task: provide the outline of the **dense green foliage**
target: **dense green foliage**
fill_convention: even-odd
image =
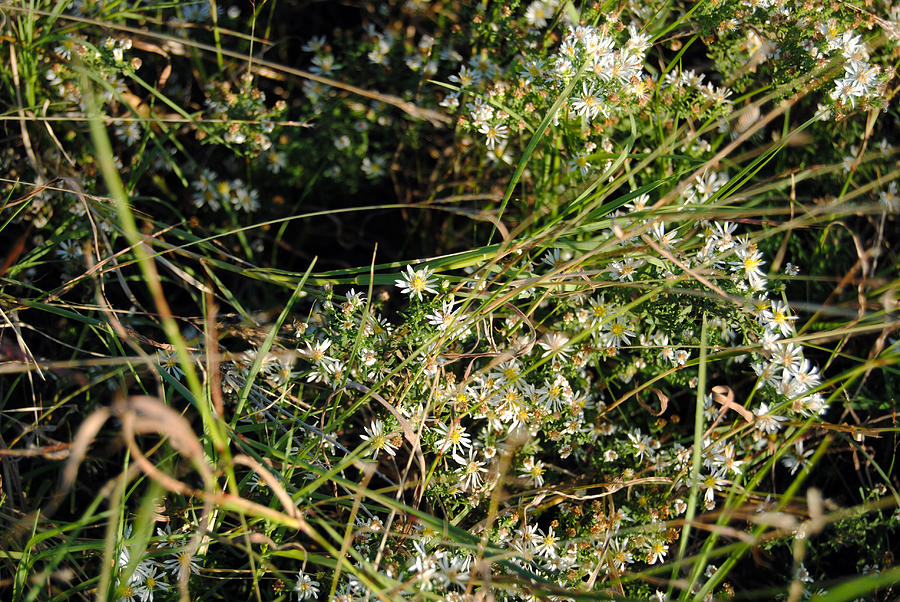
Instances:
[[[898,236],[896,72],[900,8],[883,1],[820,4],[795,0],[598,2],[273,2],[242,4],[35,0],[1,5],[0,35],[10,59],[1,64],[5,149],[0,157],[0,463],[0,590],[7,599],[540,600],[891,599],[897,595],[900,512],[896,458]]]

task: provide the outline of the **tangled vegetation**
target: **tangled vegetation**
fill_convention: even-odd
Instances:
[[[10,600],[702,600],[737,599],[890,600],[898,596],[900,515],[897,471],[898,301],[900,297],[897,66],[900,50],[900,6],[885,0],[816,3],[797,0],[452,1],[181,3],[135,0],[32,0],[0,3],[3,61],[0,235],[0,592]]]

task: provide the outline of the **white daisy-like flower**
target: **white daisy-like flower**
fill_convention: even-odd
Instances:
[[[408,265],[405,272],[400,272],[404,278],[395,280],[396,286],[400,288],[402,293],[409,295],[410,298],[415,297],[422,301],[422,293],[425,291],[436,295],[437,291],[433,286],[437,283],[432,277],[434,273],[429,267],[425,266],[418,270],[414,270],[412,266]]]
[[[475,490],[480,487],[483,481],[483,474],[488,472],[484,461],[477,460],[477,451],[473,448],[469,448],[467,458],[457,454],[452,456],[455,461],[461,465],[457,472],[460,477],[461,483],[464,490],[471,491]]]
[[[669,550],[669,546],[660,540],[651,545],[646,557],[647,562],[650,564],[662,563]]]
[[[545,350],[541,357],[547,357],[551,355],[556,354],[565,360],[568,356],[568,352],[566,348],[569,341],[569,336],[563,333],[555,332],[548,332],[545,336],[538,344]]]
[[[155,565],[149,565],[143,579],[143,582],[133,587],[133,591],[136,597],[142,602],[152,602],[155,593],[164,593],[170,589],[170,585],[164,582]]]
[[[542,486],[544,482],[545,464],[541,461],[536,459],[532,456],[527,456],[523,462],[520,471],[520,477],[525,478],[528,484],[538,488]]]
[[[755,425],[758,430],[769,434],[776,433],[781,429],[782,423],[788,419],[786,417],[771,413],[767,403],[762,403],[754,411],[756,418]]]
[[[434,326],[441,332],[453,331],[461,323],[465,316],[461,314],[458,308],[455,312],[453,308],[454,303],[452,299],[444,301],[439,309],[435,309],[427,318],[429,323]]]
[[[898,186],[896,181],[889,184],[887,189],[879,193],[879,201],[885,212],[894,213],[900,212],[900,196],[898,196]]]
[[[536,0],[527,7],[525,14],[525,20],[532,26],[536,28],[544,28],[553,14],[551,7],[545,2],[541,0]]]
[[[169,573],[174,577],[180,579],[182,575],[191,574],[197,575],[200,571],[200,559],[195,556],[190,555],[186,549],[173,552],[162,564],[164,570]]]
[[[790,310],[788,306],[785,302],[772,300],[771,305],[771,310],[768,314],[764,314],[764,318],[768,318],[765,322],[765,326],[771,330],[780,332],[782,336],[789,336],[793,329],[793,322],[798,317],[790,315]]]
[[[327,351],[331,345],[331,340],[326,338],[315,342],[316,343],[307,342],[304,354],[309,361],[316,364],[326,365],[329,364],[335,360],[327,355]]]
[[[592,83],[590,86],[587,82],[583,82],[582,94],[572,98],[572,108],[574,112],[590,121],[597,118],[603,110],[603,99],[597,92]]]
[[[499,124],[483,123],[478,131],[486,136],[486,140],[485,144],[488,149],[494,149],[499,143],[501,144],[508,138],[509,132],[509,128],[505,125]]]
[[[440,453],[448,452],[452,455],[458,454],[460,449],[466,450],[471,448],[472,444],[470,436],[462,425],[457,422],[452,423],[449,427],[441,421],[436,427],[436,431],[440,437],[435,443],[436,448]]]
[[[546,534],[541,533],[538,529],[538,540],[535,549],[536,553],[547,558],[555,558],[557,555],[557,548],[559,541],[552,526],[550,526]]]
[[[364,441],[370,441],[374,451],[373,455],[376,459],[379,453],[382,449],[389,455],[393,457],[397,448],[391,442],[391,434],[384,432],[384,423],[380,420],[376,419],[371,422],[370,426],[364,428],[365,433],[359,436]]]
[[[302,600],[311,599],[317,597],[320,583],[313,580],[301,570],[298,573],[296,583],[294,587],[294,591],[297,595],[298,600]]]

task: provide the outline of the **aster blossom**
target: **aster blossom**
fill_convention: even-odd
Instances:
[[[395,280],[395,285],[400,288],[402,293],[409,295],[410,299],[414,297],[421,301],[423,292],[436,294],[437,290],[433,287],[436,282],[432,277],[434,273],[429,267],[425,266],[418,270],[414,270],[411,265],[407,265],[406,272],[401,272],[402,278]]]
[[[380,420],[376,419],[371,422],[370,426],[364,428],[365,433],[359,436],[364,441],[369,441],[372,447],[373,456],[377,458],[379,452],[383,450],[390,456],[394,456],[397,449],[391,442],[392,434],[384,432],[384,423]]]

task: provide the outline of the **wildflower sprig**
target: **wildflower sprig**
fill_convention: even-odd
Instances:
[[[240,79],[239,85],[235,88],[229,81],[214,83],[208,87],[205,103],[210,119],[218,124],[215,130],[200,130],[200,140],[206,140],[210,135],[219,136],[231,147],[250,156],[256,156],[271,149],[272,139],[276,134],[274,125],[283,118],[286,110],[285,100],[277,100],[272,108],[266,107],[266,94],[254,85],[253,77],[249,73]]]

